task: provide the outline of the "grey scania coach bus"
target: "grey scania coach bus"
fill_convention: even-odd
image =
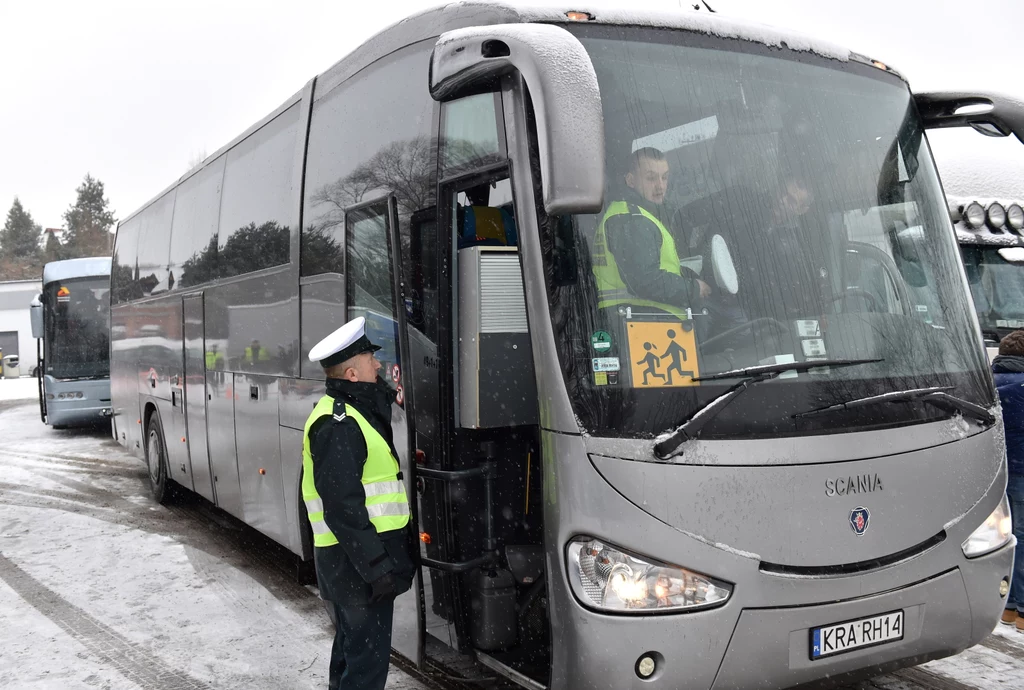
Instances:
[[[1012,331],[1024,328],[1024,209],[1021,201],[993,200],[982,203],[973,199],[949,199],[949,211],[955,229],[980,326],[990,358],[997,353],[998,342]]]
[[[302,427],[322,389],[322,372],[304,356],[318,340],[352,316],[366,315],[389,382],[398,393],[392,423],[420,540],[421,577],[396,605],[394,648],[415,663],[470,657],[530,688],[770,688],[888,670],[956,653],[986,637],[1003,607],[1012,556],[1004,449],[994,390],[925,127],[970,125],[994,134],[1024,136],[1024,110],[997,95],[917,94],[890,67],[835,46],[699,12],[639,13],[468,2],[451,4],[405,19],[368,41],[119,225],[111,280],[114,435],[147,463],[156,496],[192,490],[309,560],[312,546],[300,496]],[[665,227],[659,271],[676,278],[700,276],[708,294],[683,304],[669,294],[638,297],[626,275],[614,299],[598,291],[595,270],[609,276],[608,254],[595,240],[607,207],[642,203],[622,183],[640,151],[668,164],[666,202],[643,210]],[[882,291],[864,286],[872,274],[884,276]]]
[[[75,425],[106,424],[111,414],[109,346],[110,316],[110,257],[87,257],[49,262],[43,268],[42,291],[32,302],[30,308],[33,335],[37,340],[38,367],[36,373],[42,422],[57,428]]]

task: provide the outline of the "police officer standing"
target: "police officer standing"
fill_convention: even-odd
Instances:
[[[389,668],[394,597],[410,588],[414,570],[409,534],[409,504],[398,463],[391,430],[391,407],[396,395],[378,375],[381,365],[374,354],[380,348],[365,337],[365,320],[361,316],[345,324],[313,347],[308,358],[321,364],[326,374],[326,391],[305,423],[302,491],[313,533],[316,569],[322,598],[333,606],[337,624],[330,666],[329,689],[384,690]]]

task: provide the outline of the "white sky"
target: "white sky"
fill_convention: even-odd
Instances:
[[[178,178],[197,154],[214,152],[375,32],[403,16],[437,2],[402,0],[371,2],[348,0],[237,1],[155,0],[73,2],[0,0],[0,218],[17,195],[42,227],[58,227],[86,171],[103,181],[116,217],[124,217]],[[1024,98],[1020,45],[1024,36],[1024,3],[1020,0],[764,0],[710,0],[717,10],[818,34],[894,65],[908,77],[915,89],[979,88],[1000,89]],[[949,193],[1024,196],[1008,185],[1011,178],[1024,187],[1024,147],[1014,140],[990,140],[971,132],[942,132],[931,135]],[[959,172],[964,159],[986,168],[987,177]],[[671,0],[626,0],[627,5],[679,6]],[[981,178],[987,188],[976,191],[963,188]],[[572,7],[581,10],[593,4],[583,0]]]

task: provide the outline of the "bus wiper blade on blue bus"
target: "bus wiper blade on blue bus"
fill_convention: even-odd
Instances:
[[[770,380],[790,371],[801,372],[818,368],[851,366],[882,362],[882,359],[834,359],[760,365],[711,374],[692,379],[699,382],[735,378],[742,379],[722,395],[696,411],[680,426],[668,436],[654,445],[654,453],[660,460],[666,460],[675,456],[684,442],[697,437],[701,429],[737,397],[750,387],[764,381]]]
[[[920,401],[930,403],[950,412],[958,412],[967,417],[971,417],[986,426],[995,423],[995,416],[982,406],[952,395],[948,392],[953,387],[932,387],[891,392],[857,399],[820,408],[792,415],[793,419],[814,416],[840,410],[856,408],[881,403]]]

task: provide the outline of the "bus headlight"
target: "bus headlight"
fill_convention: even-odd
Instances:
[[[621,612],[678,611],[709,607],[725,602],[731,594],[731,586],[713,578],[681,568],[646,560],[594,539],[583,537],[570,542],[567,553],[569,580],[577,597],[586,605],[606,611]]]
[[[962,550],[966,557],[972,558],[987,554],[1007,544],[1012,536],[1012,522],[1009,504],[1007,498],[1004,494],[998,506],[974,532],[962,543]]]

